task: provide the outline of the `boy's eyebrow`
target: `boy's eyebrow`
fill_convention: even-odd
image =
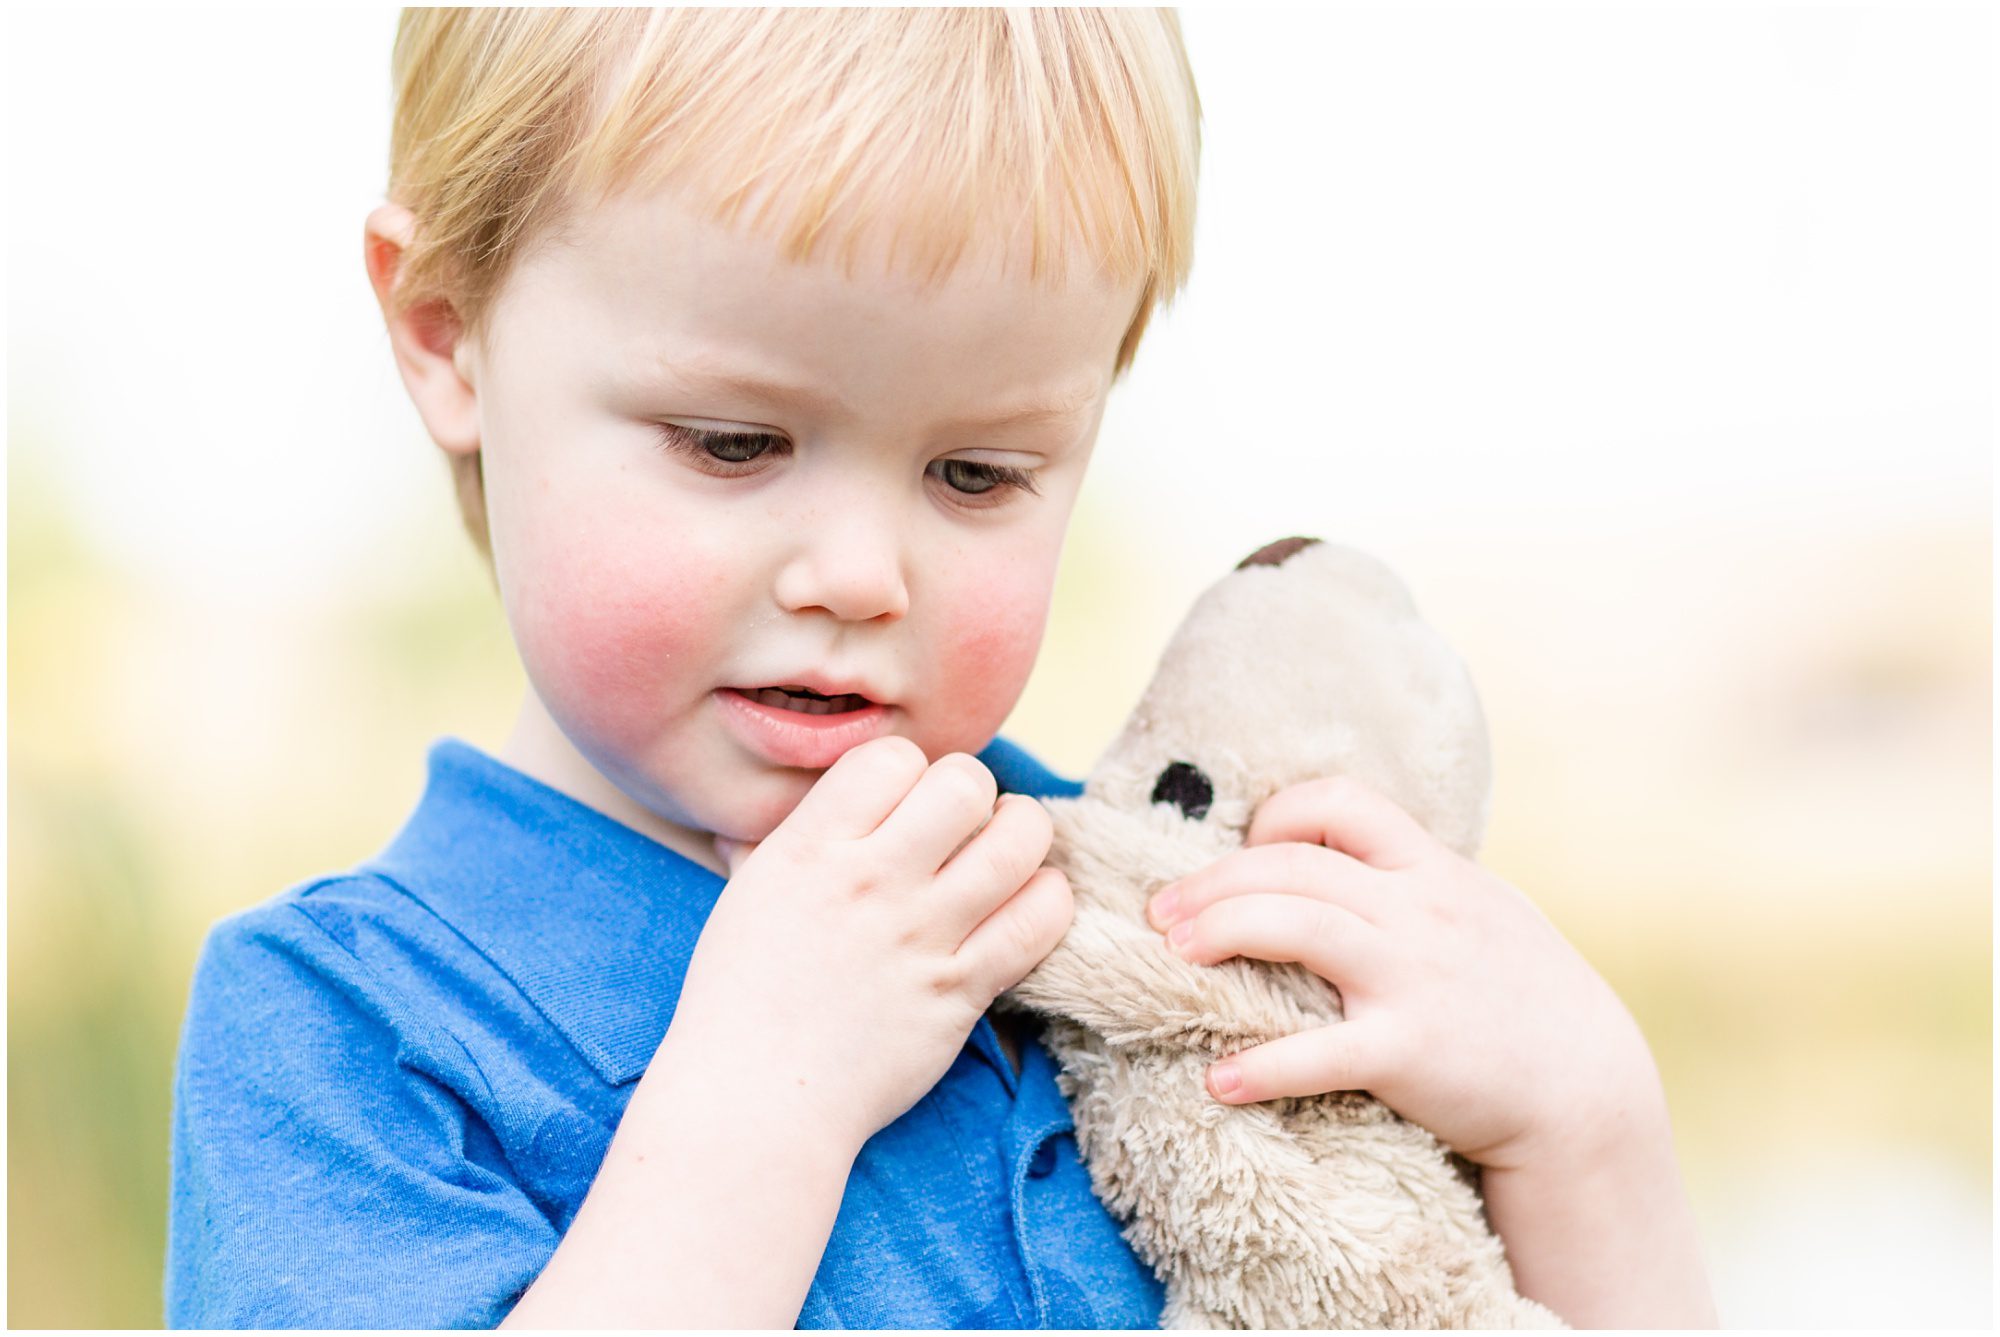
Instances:
[[[814,387],[691,362],[669,363],[663,360],[651,363],[652,368],[696,393],[715,391],[803,409],[824,416],[852,414],[848,406],[835,395]],[[944,422],[944,426],[995,428],[1069,417],[1093,407],[1102,388],[1094,384],[1035,397],[988,412],[978,412]]]

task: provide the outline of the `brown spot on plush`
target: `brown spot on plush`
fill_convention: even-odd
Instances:
[[[1301,537],[1288,537],[1266,545],[1244,559],[1235,569],[1241,570],[1251,566],[1277,566],[1302,549],[1320,542],[1317,538]]]

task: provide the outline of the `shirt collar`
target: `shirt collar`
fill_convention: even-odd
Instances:
[[[606,1082],[622,1085],[643,1073],[671,1020],[696,942],[724,886],[723,878],[653,840],[455,738],[441,738],[429,748],[426,790],[413,813],[384,851],[359,869],[391,880],[453,928],[507,976]],[[980,754],[1005,792],[1074,797],[1082,787],[1054,776],[1016,745],[998,738]]]

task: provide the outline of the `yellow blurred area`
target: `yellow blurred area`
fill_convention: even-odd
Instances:
[[[1625,997],[1657,1050],[1698,1210],[1726,1227],[1731,1185],[1779,1161],[1794,1165],[1868,1146],[1922,1153],[1985,1195],[1990,1176],[1990,539],[1984,516],[1918,527],[1707,521],[1609,536],[1465,539],[1393,555],[1425,611],[1471,662],[1492,722],[1499,785],[1487,861],[1534,897]],[[191,965],[209,921],[379,849],[418,797],[425,745],[445,733],[491,748],[506,734],[523,685],[486,575],[447,522],[332,603],[247,606],[156,587],[94,554],[17,441],[10,497],[9,1315],[15,1327],[158,1325],[172,1053]],[[1063,772],[1080,775],[1111,736],[1204,575],[1160,567],[1164,542],[1086,497],[1067,553],[1041,667],[1007,732]]]

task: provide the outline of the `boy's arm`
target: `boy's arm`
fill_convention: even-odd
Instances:
[[[754,1054],[710,1052],[696,1037],[670,1030],[632,1097],[595,1182],[553,1257],[501,1327],[707,1327],[791,1329],[822,1259],[858,1147],[830,1130],[782,1086],[772,1086]]]
[[[1695,1222],[1676,1162],[1664,1095],[1655,1076],[1634,1079],[1629,1095],[1597,1129],[1582,1129],[1515,1167],[1486,1167],[1481,1180],[1490,1222],[1505,1244],[1519,1293],[1544,1304],[1577,1328],[1706,1328],[1718,1325]]]

